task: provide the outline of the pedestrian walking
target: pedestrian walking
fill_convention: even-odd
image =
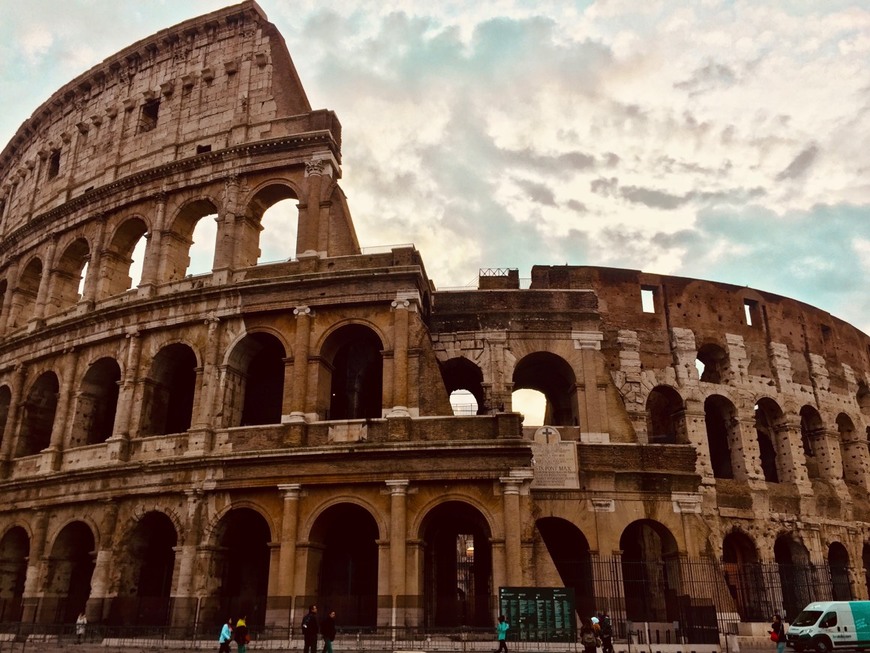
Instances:
[[[585,653],[595,653],[598,645],[598,641],[592,620],[588,618],[583,618],[580,630],[580,643],[583,645]]]
[[[776,653],[784,653],[786,645],[786,641],[785,628],[781,617],[778,613],[774,614],[773,621],[771,625],[770,636],[772,641],[776,642]]]
[[[232,619],[230,617],[222,626],[219,636],[219,653],[230,653],[230,643],[233,637]]]
[[[613,629],[611,620],[608,614],[604,612],[600,619],[600,637],[602,645],[602,653],[614,653],[612,641],[613,637]]]
[[[496,627],[498,647],[494,653],[508,653],[506,642],[506,635],[509,625],[504,615],[500,615]]]
[[[317,606],[313,604],[310,607],[308,612],[302,620],[301,626],[304,640],[303,653],[317,653],[317,642],[319,631],[319,625],[317,617]]]
[[[321,625],[322,636],[324,642],[323,653],[333,653],[333,644],[336,634],[336,627],[335,618],[336,614],[334,610],[328,610],[326,616]]]
[[[238,648],[238,653],[245,653],[248,644],[250,640],[249,631],[246,622],[246,617],[242,617],[237,622],[233,635]]]
[[[87,625],[87,620],[86,616],[84,612],[80,612],[76,620],[75,630],[76,634],[76,643],[81,644],[85,638]]]

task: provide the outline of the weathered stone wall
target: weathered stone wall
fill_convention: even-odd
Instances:
[[[67,85],[34,113],[0,156],[0,486],[0,600],[20,602],[22,621],[51,621],[85,605],[92,619],[124,624],[144,600],[173,602],[170,623],[217,619],[244,603],[257,623],[287,627],[312,600],[337,600],[357,585],[361,625],[490,625],[498,587],[562,583],[576,588],[585,613],[602,606],[638,621],[631,582],[642,582],[653,620],[668,621],[672,591],[710,602],[731,619],[754,620],[756,603],[727,598],[752,592],[719,573],[700,593],[682,564],[829,564],[854,597],[867,597],[864,562],[870,558],[870,452],[870,338],[813,306],[747,288],[639,272],[582,266],[534,267],[531,288],[520,290],[517,271],[483,275],[478,290],[436,291],[414,247],[363,254],[340,186],[341,126],[331,111],[311,110],[280,36],[252,1],[162,31],[126,49]],[[267,208],[286,198],[298,201],[297,248],[287,261],[257,266],[261,233]],[[218,222],[211,273],[188,275],[193,229],[203,218]],[[518,389],[537,390],[547,398],[546,426],[524,425],[512,402]],[[469,390],[476,414],[453,415],[450,392]],[[535,450],[561,446],[547,475],[536,471]],[[799,601],[773,582],[760,606]],[[133,246],[146,242],[141,279],[132,279]],[[638,579],[636,569],[668,565],[662,577]],[[356,568],[352,583],[331,568]]]

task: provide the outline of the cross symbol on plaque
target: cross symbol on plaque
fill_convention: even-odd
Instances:
[[[542,428],[541,433],[545,435],[547,444],[551,443],[550,442],[550,436],[556,434],[557,432],[556,430],[551,428],[552,427],[547,426],[547,427]]]

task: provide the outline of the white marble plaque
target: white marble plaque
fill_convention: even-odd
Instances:
[[[560,434],[556,428],[549,426],[544,426],[535,432],[532,447],[534,459],[534,479],[531,485],[532,489],[579,489],[579,483],[576,446],[574,442],[562,442]]]

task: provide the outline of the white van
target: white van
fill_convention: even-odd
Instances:
[[[792,621],[787,631],[787,645],[798,651],[813,649],[818,653],[828,653],[834,649],[859,649],[870,648],[870,601],[827,601],[812,603],[806,606],[802,612]]]

